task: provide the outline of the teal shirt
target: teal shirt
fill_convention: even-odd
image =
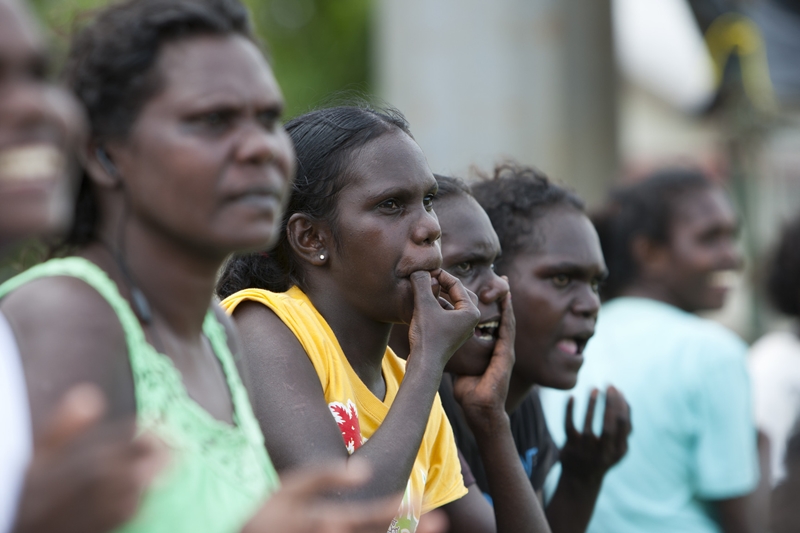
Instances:
[[[32,268],[0,286],[0,298],[22,285],[38,278],[50,276],[68,276],[81,279],[103,296],[117,316],[124,330],[135,389],[138,429],[156,434],[170,449],[170,464],[144,495],[139,511],[130,522],[119,529],[117,533],[231,533],[240,531],[250,517],[279,485],[279,480],[265,449],[263,437],[228,346],[225,330],[210,309],[204,319],[203,330],[225,374],[233,405],[233,426],[215,419],[188,395],[179,372],[169,357],[156,351],[146,340],[138,319],[111,279],[97,265],[78,257],[52,260]]]
[[[726,499],[742,496],[755,488],[758,478],[756,439],[746,361],[747,346],[730,331],[715,323],[654,300],[639,298],[617,298],[602,306],[595,333],[584,351],[585,363],[579,374],[577,387],[570,391],[543,390],[541,396],[547,420],[555,441],[561,446],[565,442],[564,421],[566,400],[571,393],[576,397],[575,413],[576,427],[582,427],[589,393],[592,387],[604,389],[609,383],[621,390],[630,404],[633,428],[626,457],[606,475],[588,531],[592,533],[715,533],[721,531],[710,508],[704,501]],[[604,405],[598,404],[594,430],[599,433]]]

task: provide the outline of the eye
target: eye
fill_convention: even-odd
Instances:
[[[446,270],[457,277],[463,278],[467,277],[473,273],[474,269],[474,264],[471,262],[462,262],[451,267]]]
[[[395,210],[400,208],[400,203],[395,199],[388,199],[379,204],[379,208],[391,210]]]
[[[257,115],[257,119],[262,126],[266,129],[270,131],[274,130],[276,126],[280,123],[280,112],[272,110],[262,112]]]
[[[563,288],[569,285],[571,279],[568,275],[564,274],[558,274],[551,277],[553,283],[556,287]]]
[[[424,206],[427,211],[431,211],[433,208],[433,202],[435,195],[431,194],[427,195],[423,198],[423,204]]]
[[[593,292],[595,293],[599,293],[601,282],[600,280],[593,280],[591,283],[591,287]]]
[[[212,111],[199,116],[196,122],[206,129],[216,132],[222,131],[228,128],[234,120],[234,113],[227,111]]]
[[[492,272],[496,272],[496,266],[493,262],[490,266],[490,268]]]

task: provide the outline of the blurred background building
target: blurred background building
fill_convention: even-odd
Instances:
[[[276,74],[288,101],[289,116],[352,94],[376,97],[404,111],[434,171],[469,177],[478,169],[488,172],[495,162],[510,158],[535,166],[577,190],[592,206],[602,201],[612,184],[635,179],[661,165],[697,165],[727,184],[743,217],[743,245],[749,258],[748,270],[729,306],[717,317],[751,340],[775,322],[757,290],[758,267],[785,220],[800,208],[800,0],[246,0],[272,57]],[[79,14],[108,0],[32,0],[51,31],[62,58],[71,29],[82,22]]]

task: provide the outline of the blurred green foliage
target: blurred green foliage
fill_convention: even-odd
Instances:
[[[372,0],[244,0],[250,9],[257,32],[265,43],[276,75],[287,101],[287,117],[299,114],[322,102],[333,93],[344,91],[370,92],[370,24]],[[31,4],[54,36],[57,64],[66,54],[70,35],[93,10],[108,4],[109,0],[31,0]]]

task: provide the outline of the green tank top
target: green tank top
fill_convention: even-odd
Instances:
[[[188,395],[179,372],[169,357],[156,351],[147,341],[138,319],[125,299],[121,296],[115,283],[94,263],[79,257],[52,260],[34,267],[0,285],[0,298],[24,284],[41,277],[68,276],[81,279],[102,295],[115,312],[124,330],[134,381],[139,431],[151,431],[161,438],[172,451],[170,465],[147,492],[136,517],[117,531],[127,533],[176,533],[183,532],[226,533],[239,531],[264,500],[279,486],[278,477],[266,452],[262,435],[228,346],[225,330],[210,309],[205,317],[203,330],[223,368],[232,398],[234,426],[214,418]]]

